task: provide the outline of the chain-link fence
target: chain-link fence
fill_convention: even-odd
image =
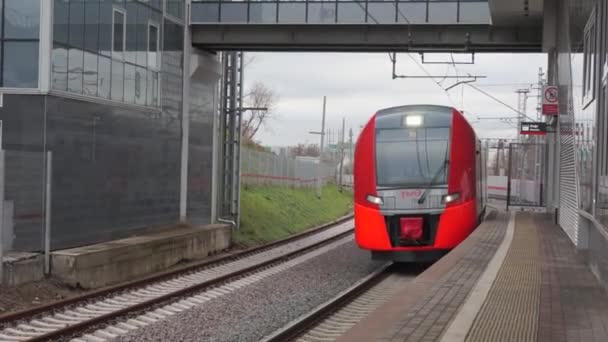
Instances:
[[[500,207],[505,207],[508,194],[508,177],[509,155],[508,143],[505,139],[498,141],[493,141],[488,144],[487,157],[487,187],[488,201],[491,203]]]
[[[328,162],[322,162],[319,164],[318,158],[304,157],[293,157],[285,155],[277,155],[273,153],[254,150],[243,148],[241,158],[241,175],[243,184],[252,185],[270,185],[290,187],[315,187],[319,175],[323,181],[323,185],[334,181],[336,176],[336,169],[334,163]]]
[[[509,180],[510,178],[508,206],[528,206],[541,207],[544,203],[544,173],[543,162],[545,158],[545,145],[532,143],[512,143],[509,147]]]

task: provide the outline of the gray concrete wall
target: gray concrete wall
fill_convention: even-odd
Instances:
[[[127,281],[158,271],[164,270],[181,262],[201,259],[213,253],[227,249],[230,245],[232,228],[226,225],[213,225],[199,228],[186,228],[172,229],[157,233],[88,246],[52,252],[52,276],[57,278],[69,285],[90,289]]]
[[[193,49],[191,61],[190,90],[189,141],[189,151],[187,201],[187,217],[189,221],[199,224],[210,223],[211,213],[213,171],[213,142],[214,116],[218,113],[219,97],[218,86],[222,72],[222,67],[218,60],[217,55]]]

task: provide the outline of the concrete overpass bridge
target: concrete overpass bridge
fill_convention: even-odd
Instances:
[[[192,2],[191,15],[192,39],[193,45],[208,50],[317,51],[353,51],[362,52],[385,51],[413,51],[522,52],[541,52],[543,36],[543,0],[506,1],[502,0],[451,0],[445,1],[425,0],[401,1],[397,0],[379,1],[370,0],[352,1],[333,0],[279,1],[244,1],[198,0]]]

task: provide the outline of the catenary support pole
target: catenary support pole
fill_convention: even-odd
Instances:
[[[5,231],[4,222],[4,199],[5,163],[4,150],[0,148],[0,285],[4,285],[4,266],[3,268],[4,260],[4,246],[5,242],[4,237],[4,229]]]
[[[341,139],[340,146],[340,157],[339,178],[339,183],[340,191],[344,190],[343,189],[343,168],[345,153],[344,149],[345,139],[345,118],[343,118],[342,123]]]
[[[326,107],[326,96],[323,96],[323,103],[322,122],[320,135],[321,137],[320,144],[319,159],[317,169],[317,196],[320,198],[322,194],[321,189],[322,191],[322,161],[324,149],[325,129]]]

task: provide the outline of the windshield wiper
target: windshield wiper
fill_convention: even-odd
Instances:
[[[418,204],[423,204],[425,201],[430,190],[430,189],[435,183],[437,179],[442,173],[446,168],[450,161],[446,159],[446,160],[443,164],[438,170],[422,194],[419,198],[418,200]]]

